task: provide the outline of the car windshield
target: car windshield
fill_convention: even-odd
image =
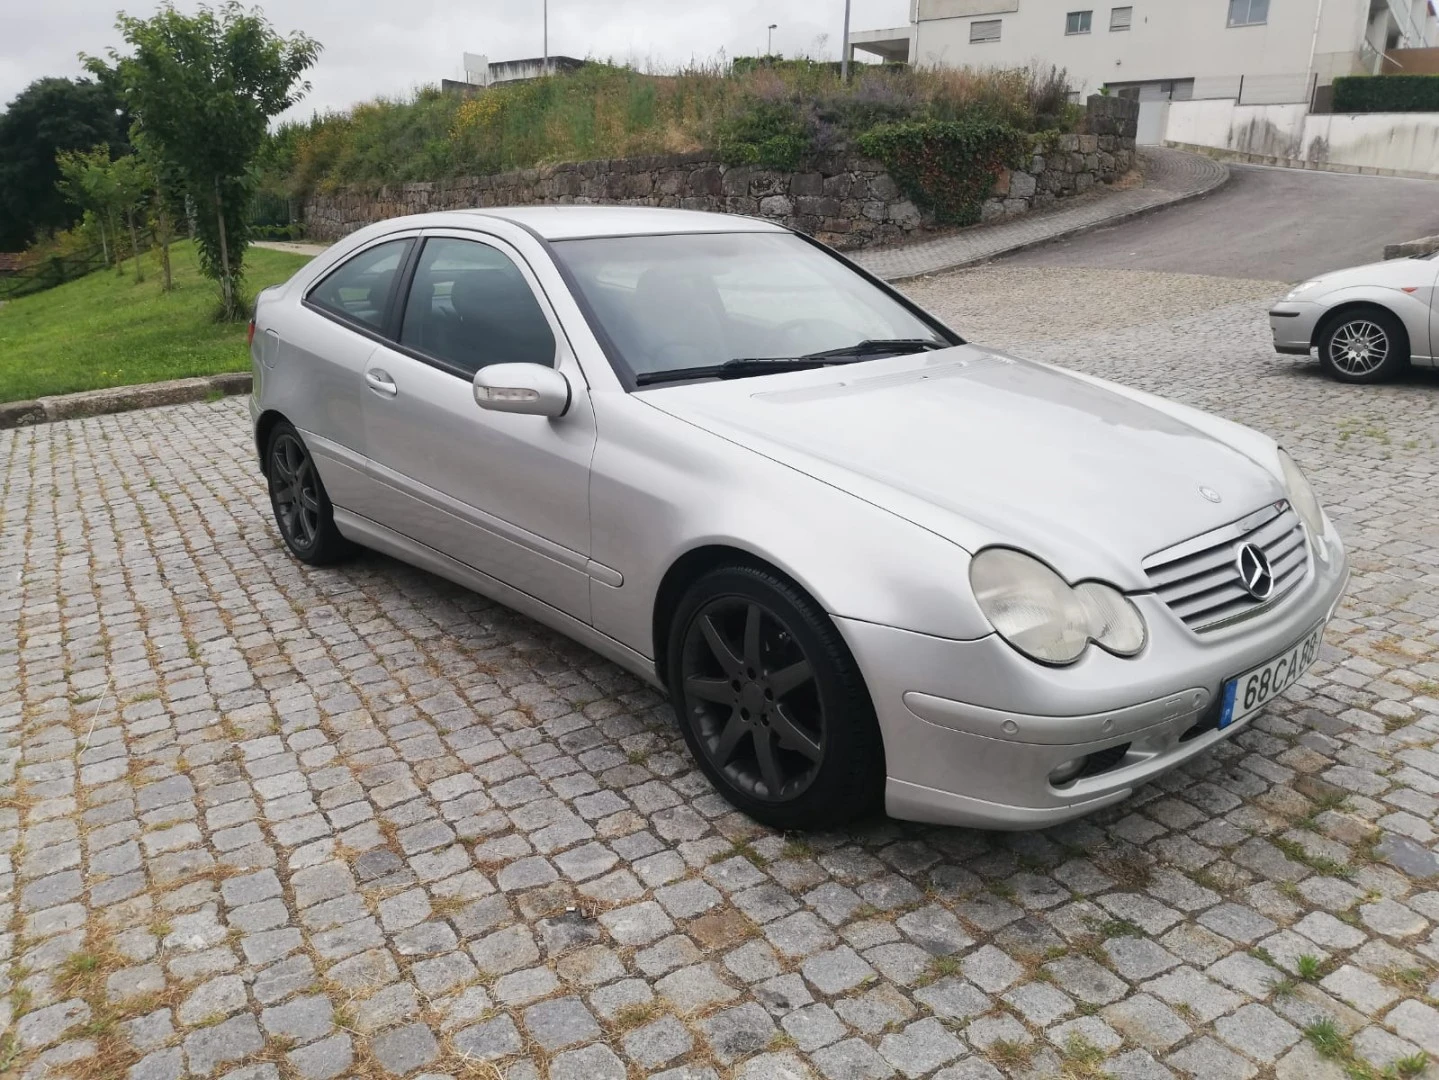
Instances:
[[[632,382],[659,382],[658,374],[711,368],[695,377],[723,377],[764,373],[762,362],[730,367],[722,376],[713,370],[728,362],[804,358],[829,352],[823,363],[915,352],[949,345],[954,342],[893,297],[811,243],[789,233],[738,232],[614,237],[558,241],[552,247],[571,275]]]

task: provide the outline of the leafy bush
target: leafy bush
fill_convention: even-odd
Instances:
[[[293,196],[355,184],[372,185],[496,173],[553,162],[715,149],[728,161],[791,168],[806,156],[843,152],[863,133],[881,125],[981,119],[1027,132],[1072,129],[1077,110],[1066,103],[1067,81],[1063,70],[976,71],[857,65],[848,84],[842,83],[833,64],[801,60],[697,67],[659,74],[594,62],[572,73],[491,88],[468,96],[425,89],[404,100],[375,100],[343,113],[319,114],[307,122],[279,126],[261,156],[259,190]]]
[[[964,120],[921,121],[880,126],[858,137],[857,146],[865,154],[882,162],[901,190],[918,205],[932,210],[938,223],[960,225],[971,224],[979,219],[981,207],[992,191],[997,174],[1003,168],[1017,164],[1029,141],[1024,133],[1007,124],[984,118]]]
[[[1439,75],[1396,75],[1348,76],[1334,79],[1333,110],[1338,113],[1399,112],[1439,112]]]

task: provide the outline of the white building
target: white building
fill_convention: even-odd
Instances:
[[[1433,0],[1129,0],[1096,6],[1096,0],[911,0],[909,27],[851,33],[849,47],[891,60],[926,66],[1011,68],[1040,63],[1065,68],[1077,97],[1103,88],[1144,98],[1232,97],[1246,102],[1309,101],[1315,86],[1326,86],[1335,76],[1380,73],[1384,57],[1396,49],[1432,47],[1439,41]]]

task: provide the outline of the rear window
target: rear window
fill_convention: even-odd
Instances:
[[[400,268],[411,243],[410,239],[399,239],[368,248],[341,264],[312,289],[307,299],[311,304],[347,320],[377,331],[383,326],[386,309]]]

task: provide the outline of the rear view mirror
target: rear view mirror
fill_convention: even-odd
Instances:
[[[571,397],[571,389],[566,377],[552,367],[532,363],[502,363],[479,368],[473,379],[473,392],[477,404],[485,410],[558,418],[567,412]]]

